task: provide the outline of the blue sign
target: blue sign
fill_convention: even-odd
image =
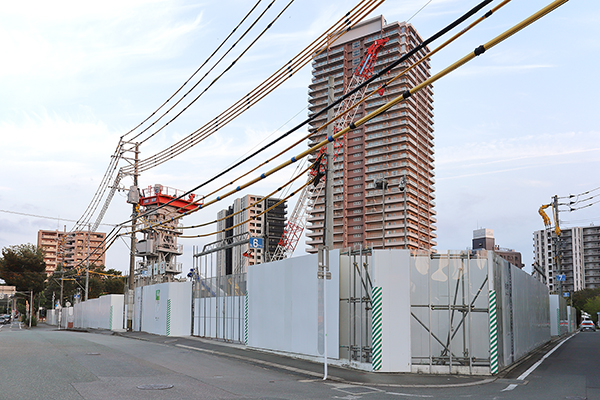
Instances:
[[[564,297],[567,298],[565,297],[570,297],[570,293],[568,292],[563,292],[563,297]]]
[[[261,249],[263,248],[263,239],[261,238],[250,238],[249,241],[249,246],[250,248]]]
[[[556,274],[556,280],[559,281],[566,281],[566,275],[562,274],[558,274],[557,276]]]

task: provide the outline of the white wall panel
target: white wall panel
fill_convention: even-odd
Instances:
[[[166,336],[187,336],[191,334],[191,316],[192,282],[172,282],[146,286],[141,289],[141,311],[140,309],[141,319],[140,330],[146,332]],[[170,301],[170,313],[168,313],[168,307]]]
[[[410,332],[411,322],[410,295],[410,252],[406,250],[373,250],[373,287],[382,287],[382,366],[379,372],[411,372],[411,336]]]
[[[318,350],[318,300],[317,255],[308,255],[284,260],[278,262],[261,264],[248,267],[249,334],[248,345],[252,347],[320,357]],[[327,303],[328,357],[339,359],[339,251],[331,251],[330,256],[330,271],[333,278],[327,282]]]
[[[124,295],[114,295],[107,295],[76,304],[73,308],[74,310],[74,327],[85,328],[100,329],[123,330],[123,315]]]

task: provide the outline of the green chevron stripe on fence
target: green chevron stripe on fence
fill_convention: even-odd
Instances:
[[[113,322],[113,307],[111,304],[110,308],[109,323],[109,330],[112,330]]]
[[[372,292],[372,348],[372,366],[374,371],[380,370],[382,366],[382,287],[373,287]]]
[[[244,344],[248,346],[248,293],[246,293],[245,300],[244,320]]]
[[[167,302],[167,306],[166,325],[166,336],[169,336],[171,331],[171,299],[168,299]]]
[[[496,294],[496,290],[489,290],[489,308],[490,330],[490,371],[493,375],[498,373],[498,343],[497,320],[497,313]]]

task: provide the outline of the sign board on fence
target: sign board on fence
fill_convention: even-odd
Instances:
[[[263,248],[263,239],[261,238],[250,238],[249,241],[249,246],[250,248],[261,249]]]

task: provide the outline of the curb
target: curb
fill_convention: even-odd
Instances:
[[[121,337],[164,345],[169,345],[184,349],[195,351],[216,356],[238,360],[252,364],[256,364],[314,378],[323,379],[323,373],[309,370],[271,361],[264,360],[259,358],[188,345],[188,344],[156,342],[146,338],[121,332],[114,332],[113,334]],[[434,384],[409,384],[378,382],[364,382],[347,379],[337,376],[332,376],[331,368],[326,381],[360,386],[407,388],[435,388],[458,387],[466,387],[482,385],[491,383],[497,380],[497,377],[488,377],[475,381],[460,383]],[[361,374],[365,374],[365,371],[350,369],[338,365],[334,367],[354,373]],[[228,343],[224,343],[216,341],[206,340],[212,345],[228,347]],[[253,349],[246,348],[238,350],[262,353]],[[401,374],[404,376],[417,376],[422,377],[424,374]],[[277,356],[294,360],[294,358],[279,354]],[[183,337],[180,339],[197,339],[194,337]],[[449,375],[454,378],[461,377],[463,375]],[[167,338],[166,336],[154,335],[158,338]],[[433,375],[436,377],[443,377],[447,375]],[[264,354],[275,355],[268,352]],[[311,362],[310,360],[301,360]]]

